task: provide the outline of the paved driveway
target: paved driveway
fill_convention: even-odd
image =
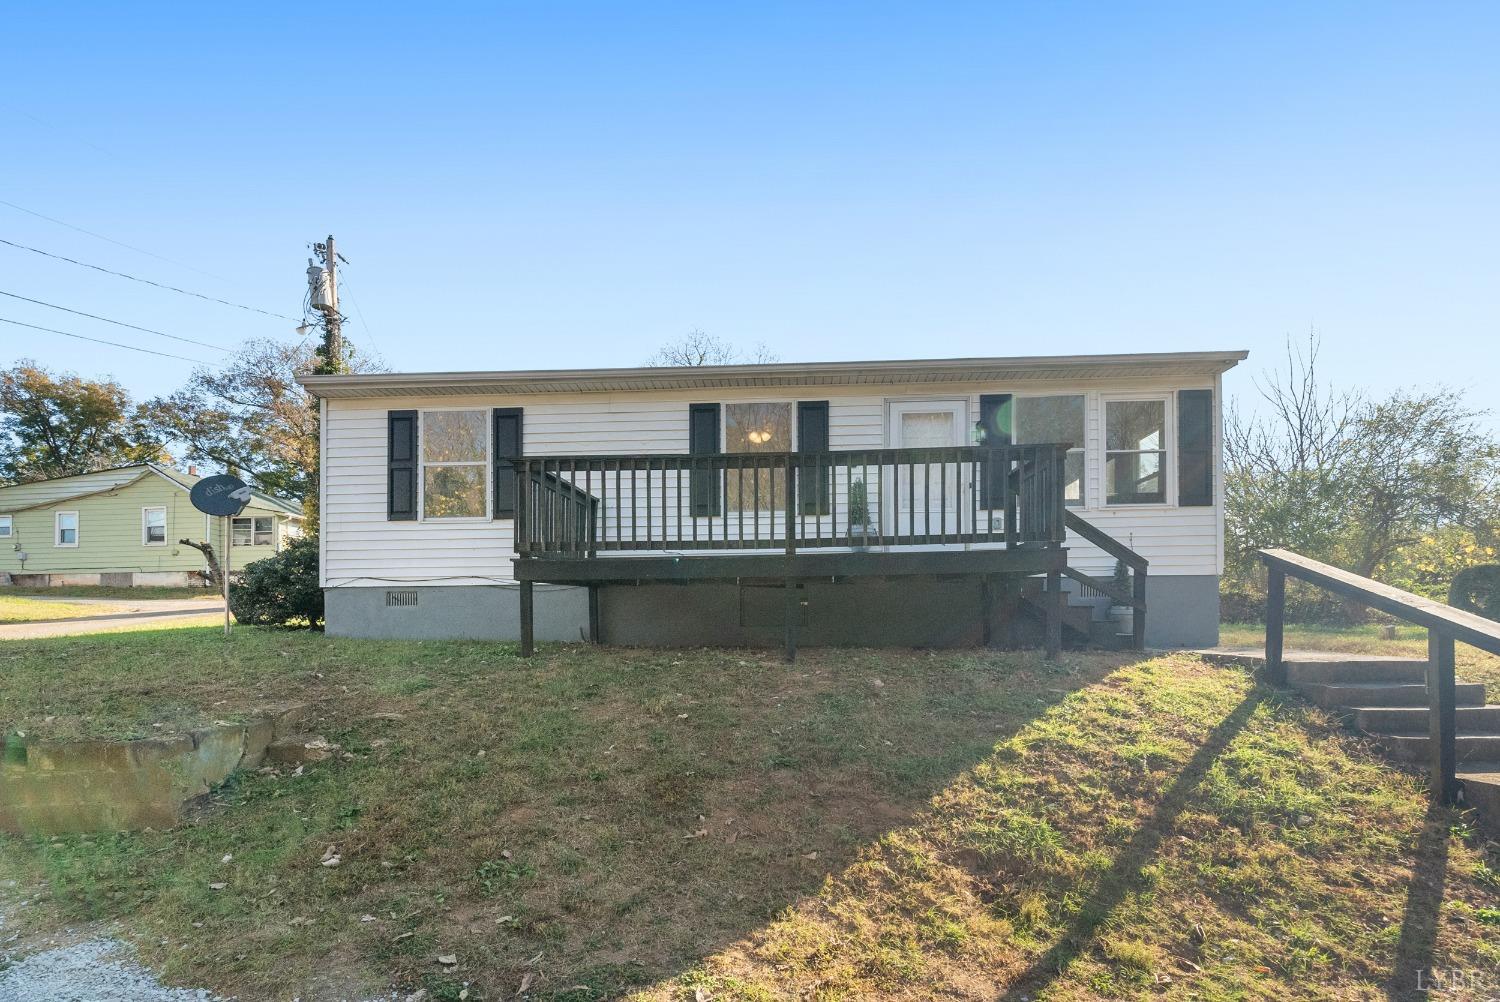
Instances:
[[[73,605],[96,605],[106,610],[95,616],[0,625],[0,641],[89,634],[127,629],[141,629],[188,625],[206,625],[222,621],[224,605],[221,599],[149,599],[141,600],[27,596],[38,601],[55,601]]]

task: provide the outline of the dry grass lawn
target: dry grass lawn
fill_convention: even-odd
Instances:
[[[42,601],[34,598],[0,595],[0,624],[26,623],[78,618],[123,611],[120,607],[91,604],[82,604],[59,601]]]
[[[126,934],[168,979],[256,999],[361,997],[392,985],[437,999],[782,999],[1407,998],[1425,967],[1495,972],[1500,959],[1495,846],[1463,815],[1426,809],[1419,777],[1391,769],[1317,710],[1256,687],[1246,674],[1185,656],[1070,655],[1051,665],[1030,653],[811,651],[794,667],[759,652],[546,648],[526,662],[507,644],[361,642],[242,628],[227,647],[208,629],[0,644],[0,701],[7,726],[45,734],[148,733],[234,712],[260,699],[314,701],[323,733],[351,755],[295,773],[243,775],[177,831],[65,838],[0,838],[0,875],[43,897],[6,925],[29,935],[92,919]],[[319,865],[332,845],[342,864]]]

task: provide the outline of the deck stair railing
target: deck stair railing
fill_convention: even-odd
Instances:
[[[556,456],[528,456],[513,461],[518,480],[515,549],[520,556],[591,556],[610,551],[768,550],[789,552],[818,547],[878,548],[947,545],[1058,546],[1065,540],[1064,475],[1065,444],[995,447],[978,446],[783,453]]]
[[[1500,623],[1378,582],[1284,549],[1263,549],[1259,555],[1268,572],[1265,656],[1267,680],[1278,687],[1287,685],[1284,643],[1285,589],[1287,576],[1296,578],[1427,629],[1429,653],[1427,672],[1430,788],[1434,801],[1449,805],[1458,799],[1455,644],[1460,641],[1493,654],[1500,654]]]

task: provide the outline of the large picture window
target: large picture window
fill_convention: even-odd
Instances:
[[[274,544],[274,519],[269,516],[254,516],[252,517],[234,517],[231,522],[231,546],[268,546]]]
[[[464,411],[424,411],[420,420],[421,450],[422,515],[424,519],[481,518],[486,517],[487,417],[485,410]]]
[[[1014,441],[1018,444],[1070,444],[1065,460],[1064,502],[1071,507],[1084,505],[1085,437],[1085,397],[1079,394],[1030,397],[1017,397],[1014,401]]]
[[[1105,458],[1106,502],[1111,505],[1164,503],[1166,499],[1165,475],[1166,465],[1166,402],[1160,399],[1106,401],[1105,422],[1106,454]]]
[[[792,451],[792,405],[788,403],[731,403],[724,406],[725,434],[725,451],[729,453],[783,453]],[[784,467],[773,474],[775,463],[759,470],[730,470],[727,479],[727,506],[730,511],[782,510],[786,504]]]

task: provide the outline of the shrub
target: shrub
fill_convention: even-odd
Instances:
[[[237,620],[245,624],[283,626],[319,626],[324,616],[324,595],[319,583],[319,547],[316,537],[304,537],[291,541],[281,552],[248,565],[237,583],[232,581],[230,589],[230,608]]]
[[[1500,564],[1485,564],[1466,568],[1455,575],[1449,592],[1449,605],[1477,614],[1493,620],[1500,620]]]

